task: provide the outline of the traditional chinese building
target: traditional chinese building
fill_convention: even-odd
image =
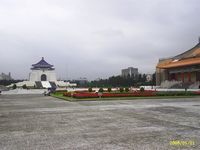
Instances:
[[[43,57],[42,58],[38,63],[32,65],[32,69],[31,67],[32,72],[30,74],[29,81],[31,82],[35,82],[35,87],[38,88],[49,88],[53,87],[56,88],[56,86],[55,82],[57,81],[56,77],[55,68],[52,67],[54,66],[50,64],[45,61]]]
[[[50,64],[45,61],[43,57],[42,58],[38,63],[32,65],[32,69],[31,67],[32,72],[30,74],[30,81],[50,81],[54,82],[58,80],[56,80],[56,76],[55,69],[54,70],[53,65]]]
[[[44,58],[42,56],[42,59],[37,63],[32,65],[31,69],[31,73],[29,75],[29,79],[28,81],[24,81],[16,83],[17,87],[24,87],[22,86],[26,85],[26,87],[31,88],[43,89],[44,88],[52,88],[72,86],[76,86],[76,84],[73,84],[69,82],[59,81],[57,81],[56,76],[55,70],[54,66],[46,62]],[[9,86],[12,87],[12,85]]]
[[[192,85],[196,85],[196,87],[199,87],[200,75],[200,40],[199,38],[199,43],[195,46],[189,50],[188,50],[183,53],[173,57],[164,59],[160,59],[159,62],[156,67],[156,83],[157,85],[161,85],[162,83],[167,81],[172,82],[177,81],[177,83],[181,83],[182,87],[184,88],[188,88],[192,86]]]

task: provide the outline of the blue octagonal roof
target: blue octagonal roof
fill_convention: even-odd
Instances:
[[[33,69],[40,68],[45,68],[48,69],[46,68],[52,69],[53,65],[50,64],[45,61],[43,57],[42,58],[38,63],[32,65],[33,67]]]

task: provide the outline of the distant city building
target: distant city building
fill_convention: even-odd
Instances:
[[[165,87],[172,88],[170,87],[177,88],[200,88],[200,40],[199,38],[199,42],[197,45],[190,49],[180,54],[173,57],[164,59],[160,59],[156,67],[156,84]]]
[[[74,82],[81,86],[87,84],[88,82],[87,78],[83,77],[85,78],[80,78],[73,81]]]
[[[0,80],[12,80],[11,73],[9,71],[9,74],[1,73],[0,76]]]
[[[148,82],[152,81],[153,77],[153,75],[151,74],[146,74],[146,81]]]
[[[129,77],[127,76],[132,77],[136,77],[138,74],[138,68],[129,67],[126,69],[122,69],[121,72],[121,76],[124,77]]]

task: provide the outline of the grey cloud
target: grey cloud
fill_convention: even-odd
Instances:
[[[121,69],[129,66],[138,67],[140,72],[145,73],[151,73],[155,71],[155,66],[159,58],[172,56],[182,52],[192,47],[198,42],[197,39],[200,34],[198,14],[200,14],[200,6],[198,0],[151,0],[108,0],[74,0],[37,0],[33,1],[29,0],[2,0],[0,3],[0,43],[1,47],[0,52],[0,72],[12,72],[14,78],[27,78],[30,71],[31,64],[36,63],[43,55],[47,61],[55,66],[59,78],[72,78],[86,77],[90,79],[94,79],[100,77],[105,78],[114,75],[120,74]]]

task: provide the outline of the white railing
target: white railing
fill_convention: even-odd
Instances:
[[[199,89],[200,83],[198,80],[197,82],[196,82],[188,87],[191,89]]]
[[[170,81],[166,80],[162,82],[160,87],[163,88],[170,88],[176,85],[182,84],[182,81],[174,81],[176,80]]]

